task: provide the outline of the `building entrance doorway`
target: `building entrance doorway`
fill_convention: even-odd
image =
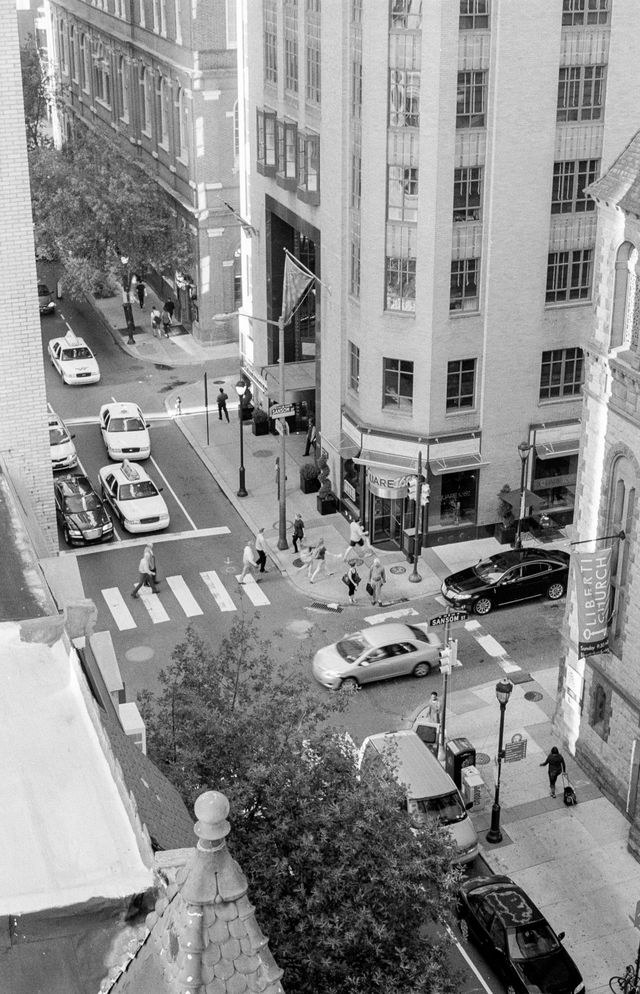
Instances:
[[[370,494],[369,501],[369,535],[371,544],[382,549],[400,549],[402,545],[403,515],[403,509],[404,499],[385,498]]]

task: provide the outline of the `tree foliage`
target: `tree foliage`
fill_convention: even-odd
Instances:
[[[121,286],[125,267],[120,258],[127,257],[126,271],[140,273],[188,270],[191,262],[189,237],[160,187],[133,161],[123,155],[118,145],[109,137],[83,132],[61,150],[48,147],[33,148],[30,154],[30,172],[37,252],[41,256],[61,259],[65,268],[64,289],[72,295],[113,293]]]
[[[191,804],[204,789],[220,789],[230,798],[232,826],[230,849],[249,879],[250,894],[277,961],[284,970],[284,989],[302,994],[446,994],[457,989],[446,962],[446,944],[433,924],[449,920],[458,874],[451,869],[451,843],[448,834],[436,824],[418,836],[411,833],[402,790],[386,771],[357,771],[352,751],[336,726],[337,714],[351,699],[346,692],[327,699],[314,695],[302,673],[293,675],[270,657],[270,647],[258,640],[254,626],[239,621],[215,649],[191,629],[175,649],[169,667],[160,674],[160,693],[141,695],[140,703],[147,725],[149,753]]]
[[[47,125],[47,109],[50,103],[55,101],[57,92],[54,81],[32,35],[28,35],[25,43],[20,49],[22,83],[27,145],[29,149],[52,145]]]

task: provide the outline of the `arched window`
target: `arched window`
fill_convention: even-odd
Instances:
[[[66,20],[62,19],[58,23],[58,56],[61,72],[68,73],[67,43],[66,26]]]
[[[151,135],[152,106],[151,99],[151,86],[150,73],[144,66],[140,68],[139,81],[139,93],[140,111],[141,131],[147,135]]]
[[[69,31],[70,72],[74,82],[78,82],[79,75],[78,70],[78,61],[76,28],[71,24]]]
[[[84,92],[89,93],[89,82],[91,78],[90,43],[87,34],[82,34],[80,38],[80,84]]]
[[[609,638],[612,651],[619,655],[621,651],[620,641],[624,634],[625,617],[629,593],[629,551],[632,540],[632,530],[634,526],[636,484],[634,467],[627,457],[619,457],[612,467],[612,482],[609,514],[608,518],[610,533],[625,531],[625,539],[613,541],[611,565],[611,585],[609,611]]]
[[[167,105],[167,85],[164,77],[159,77],[157,81],[156,96],[156,121],[158,129],[158,143],[164,147],[168,147],[168,128]]]
[[[95,94],[97,99],[110,106],[111,104],[111,71],[108,52],[106,56],[103,44],[98,41],[95,51]]]
[[[177,133],[178,143],[177,154],[182,160],[186,160],[188,156],[188,150],[186,138],[186,115],[185,96],[183,88],[179,86],[176,103],[177,117]]]
[[[126,122],[129,120],[129,103],[128,80],[128,67],[124,56],[119,56],[117,66],[117,92],[118,110],[120,118]]]
[[[612,312],[609,348],[615,348],[627,344],[630,337],[631,325],[634,308],[636,284],[636,277],[635,268],[637,260],[637,252],[631,243],[625,242],[619,247],[616,258],[614,294]]]

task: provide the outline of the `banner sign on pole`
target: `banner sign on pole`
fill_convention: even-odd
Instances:
[[[607,627],[611,580],[611,559],[612,549],[609,547],[598,551],[590,553],[574,552],[572,555],[576,585],[576,599],[578,618],[578,656],[582,657],[608,651],[608,638]]]

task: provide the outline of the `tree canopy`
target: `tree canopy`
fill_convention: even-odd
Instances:
[[[36,247],[39,256],[61,259],[65,269],[64,288],[68,294],[79,296],[87,292],[95,294],[115,292],[122,284],[124,270],[140,273],[189,270],[191,264],[190,241],[185,227],[180,225],[174,209],[156,181],[148,177],[141,167],[124,155],[115,141],[108,136],[80,132],[76,139],[61,150],[39,146],[30,150],[30,168]]]
[[[55,85],[46,63],[38,49],[33,35],[28,35],[26,41],[20,48],[21,70],[27,146],[31,149],[52,144],[47,125],[47,109],[50,102],[54,102],[56,98]]]
[[[327,698],[316,695],[302,673],[293,674],[271,657],[271,647],[258,639],[255,626],[237,621],[226,638],[213,648],[191,629],[173,652],[170,666],[160,674],[160,692],[141,694],[140,703],[147,725],[148,753],[170,778],[190,806],[203,789],[220,789],[230,799],[232,827],[229,847],[249,879],[249,893],[278,964],[284,969],[283,988],[301,994],[445,994],[457,989],[446,962],[446,943],[433,925],[449,920],[459,873],[451,868],[451,842],[446,831],[435,823],[418,836],[411,831],[401,788],[385,770],[357,771],[352,750],[336,723],[351,699],[347,691]]]

